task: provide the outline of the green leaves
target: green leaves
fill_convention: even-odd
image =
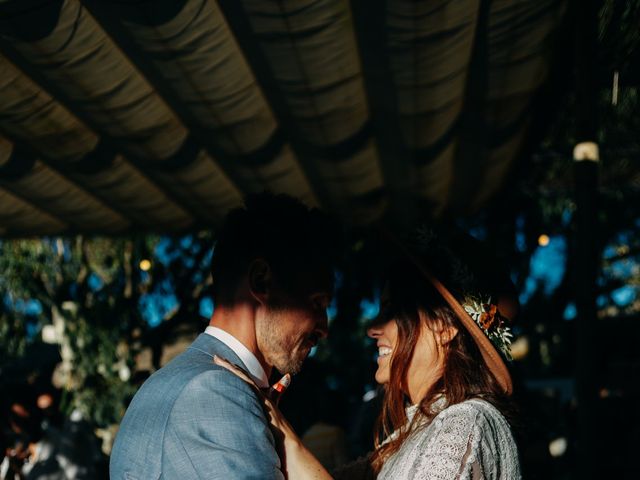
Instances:
[[[76,410],[95,425],[104,427],[119,422],[126,404],[137,388],[130,383],[138,346],[122,348],[131,343],[132,331],[146,327],[137,309],[138,279],[134,274],[136,260],[134,241],[130,239],[94,238],[89,239],[79,236],[74,238],[44,238],[40,240],[25,240],[3,241],[0,259],[0,297],[5,299],[0,308],[0,360],[4,363],[21,358],[27,345],[41,341],[58,344],[62,359],[54,373],[54,382],[66,392],[64,405],[65,413]],[[24,305],[33,305],[37,303],[41,305],[39,313],[28,312]]]

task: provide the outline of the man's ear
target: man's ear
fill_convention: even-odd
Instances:
[[[271,289],[272,279],[272,272],[268,263],[263,259],[254,259],[249,266],[248,276],[249,288],[252,295],[261,303],[266,303],[268,297]]]

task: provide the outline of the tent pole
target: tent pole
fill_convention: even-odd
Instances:
[[[597,141],[597,93],[595,72],[597,49],[597,20],[598,11],[595,0],[579,0],[573,2],[573,11],[576,16],[576,54],[575,59],[577,136],[573,154],[576,210],[575,249],[575,289],[577,312],[576,337],[576,387],[578,424],[577,467],[577,478],[585,479],[598,477],[597,427],[598,423],[597,413],[598,389],[600,378],[598,368],[602,360],[597,357],[596,341],[597,331],[596,285],[599,268],[597,211],[599,151]]]

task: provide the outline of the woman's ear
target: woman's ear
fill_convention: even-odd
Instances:
[[[423,326],[427,326],[428,329],[432,331],[435,340],[438,346],[442,346],[446,345],[454,339],[458,333],[458,328],[454,326],[448,325],[445,322],[442,318],[436,318],[429,322],[426,315],[421,309],[419,313],[420,318],[423,323]]]
[[[249,265],[248,278],[249,287],[251,295],[259,302],[263,304],[267,302],[271,288],[272,280],[272,272],[268,263],[263,259],[256,259]]]
[[[449,326],[445,325],[439,331],[435,332],[436,340],[440,346],[446,345],[454,339],[458,333],[458,328],[453,326]]]

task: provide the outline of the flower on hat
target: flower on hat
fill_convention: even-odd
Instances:
[[[481,314],[478,322],[483,329],[487,330],[491,329],[494,324],[499,317],[499,315],[496,315],[497,311],[497,306],[492,304],[484,304],[483,307],[484,310]]]
[[[490,297],[484,300],[468,295],[462,305],[464,309],[469,315],[474,320],[487,336],[497,350],[501,352],[508,360],[512,360],[511,351],[511,345],[513,336],[510,329],[506,324],[503,317],[500,313],[496,304],[492,303]]]

